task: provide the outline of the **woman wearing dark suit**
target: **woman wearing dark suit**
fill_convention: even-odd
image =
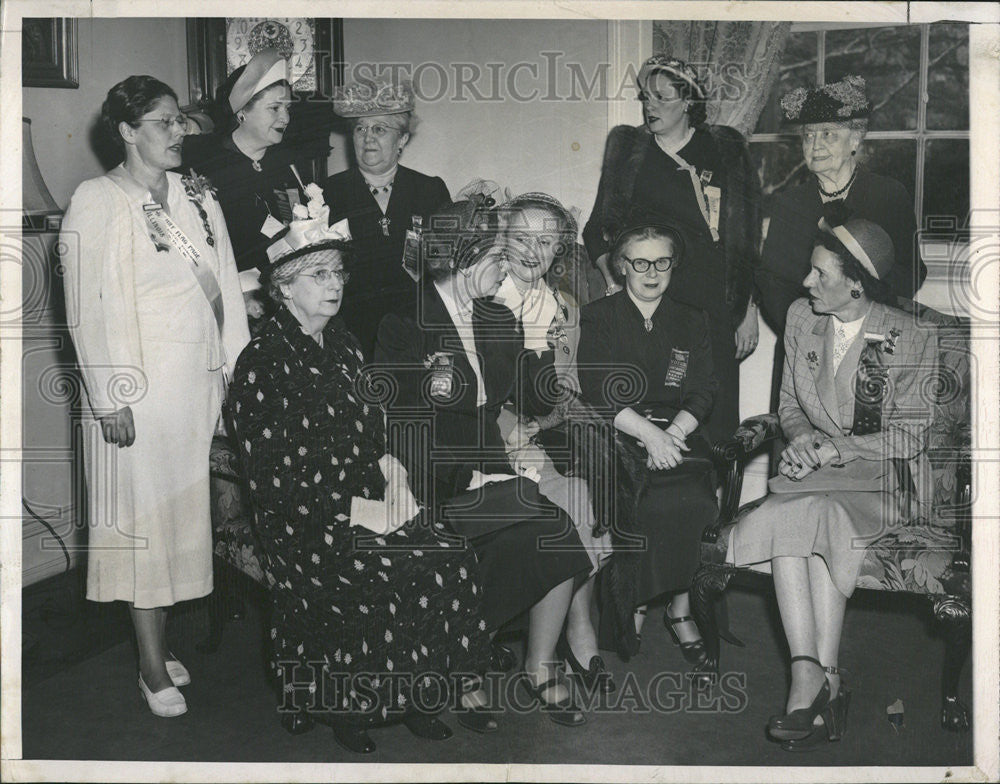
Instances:
[[[645,122],[641,127],[617,126],[608,137],[596,201],[583,235],[588,253],[605,275],[609,294],[617,289],[606,256],[614,228],[621,228],[621,213],[643,213],[676,227],[684,241],[688,263],[674,275],[670,296],[709,313],[714,369],[720,387],[706,426],[710,438],[717,440],[731,436],[739,421],[739,361],[754,351],[758,341],[757,309],[751,297],[753,269],[757,264],[761,224],[759,179],[742,135],[730,127],[705,125],[707,94],[692,68],[676,58],[656,54],[642,65],[637,79]]]
[[[444,180],[399,165],[400,155],[410,139],[415,96],[409,86],[374,80],[350,85],[334,98],[334,108],[339,116],[350,119],[355,165],[331,177],[324,184],[325,201],[331,206],[331,222],[347,218],[357,251],[357,263],[342,314],[345,323],[358,338],[366,355],[371,356],[379,324],[387,312],[412,317],[417,299],[416,270],[412,276],[401,265],[406,232],[425,219],[436,208],[451,201]]]
[[[817,223],[822,216],[838,209],[852,217],[872,221],[888,233],[895,251],[895,262],[884,279],[893,295],[911,300],[926,276],[926,268],[914,247],[916,228],[912,198],[900,182],[872,172],[857,162],[867,129],[870,110],[863,78],[849,75],[840,81],[808,90],[800,88],[783,97],[781,102],[787,122],[800,125],[803,158],[813,177],[778,194],[771,212],[761,267],[757,274],[764,314],[780,336],[790,304],[804,295],[803,280],[808,273]]]
[[[497,419],[505,400],[515,399],[525,414],[542,413],[543,403],[530,387],[517,391],[514,385],[535,375],[534,363],[553,360],[524,351],[524,333],[511,311],[492,300],[506,274],[506,264],[490,233],[476,230],[476,205],[465,201],[434,217],[434,226],[449,220],[452,232],[432,230],[423,235],[425,281],[420,291],[419,319],[388,314],[379,330],[376,358],[380,371],[389,374],[392,399],[387,403],[391,448],[410,473],[417,499],[431,508],[445,508],[445,519],[452,519],[449,503],[484,481],[514,482],[511,502],[501,507],[485,500],[477,510],[485,532],[479,536],[470,522],[462,530],[477,553],[482,577],[484,612],[488,628],[494,631],[525,611],[530,611],[528,637],[522,682],[533,699],[555,722],[575,727],[586,721],[554,669],[555,649],[570,604],[575,578],[584,580],[592,565],[569,518],[540,494],[533,480],[518,478],[511,469]],[[422,441],[415,423],[421,420],[428,425],[427,442]],[[499,528],[489,522],[505,516],[509,523]]]
[[[625,280],[625,290],[586,305],[581,314],[578,371],[583,397],[619,431],[619,453],[629,474],[614,477],[616,509],[612,540],[615,551],[604,570],[599,637],[603,648],[616,648],[626,658],[637,651],[645,603],[665,593],[671,596],[665,615],[666,626],[689,662],[696,663],[704,656],[704,645],[690,614],[687,590],[698,564],[700,533],[718,514],[707,445],[702,426],[712,407],[718,384],[714,376],[708,314],[673,300],[667,293],[675,266],[681,261],[683,244],[673,227],[646,223],[621,232],[611,251],[612,262]],[[641,536],[641,551],[630,550]]]
[[[884,304],[890,295],[884,279],[893,267],[893,245],[887,233],[873,222],[858,219],[833,227],[824,220],[812,256],[811,269],[804,281],[810,300],[798,299],[789,308],[785,330],[785,360],[778,416],[787,442],[767,500],[738,524],[731,535],[728,560],[738,566],[770,562],[782,620],[792,659],[792,681],[784,715],[771,718],[767,732],[787,750],[797,751],[828,740],[838,740],[843,733],[850,693],[843,688],[837,664],[846,600],[853,592],[868,541],[878,537],[898,516],[903,499],[926,503],[931,486],[924,443],[932,408],[923,392],[936,367],[936,341],[932,330],[919,330],[910,316]]]
[[[212,135],[193,135],[186,137],[183,149],[184,169],[193,168],[210,180],[226,220],[249,316],[257,320],[264,314],[267,298],[259,296],[258,272],[267,265],[266,250],[275,236],[292,218],[289,192],[297,202],[306,199],[299,178],[309,171],[304,160],[282,142],[289,124],[290,89],[286,61],[276,50],[266,49],[255,55],[247,65],[233,71],[219,92],[220,112],[229,118],[229,122]]]

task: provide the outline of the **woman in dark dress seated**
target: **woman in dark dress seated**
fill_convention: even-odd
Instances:
[[[584,581],[592,564],[567,514],[540,495],[532,469],[519,478],[511,468],[497,421],[502,405],[512,398],[529,412],[542,406],[531,388],[515,391],[517,383],[532,377],[524,365],[540,360],[533,352],[524,352],[524,334],[512,312],[492,299],[506,274],[506,262],[491,233],[477,229],[481,217],[473,201],[452,205],[447,214],[436,214],[422,241],[424,276],[417,318],[388,315],[380,327],[375,359],[392,390],[388,408],[391,449],[409,470],[417,499],[432,509],[442,507],[456,531],[468,540],[479,559],[483,585],[484,615],[492,632],[529,610],[528,640],[521,682],[536,704],[558,723],[577,727],[586,720],[555,673],[555,650],[577,579]],[[479,520],[459,520],[458,504],[472,504],[469,490],[490,480],[475,512]]]
[[[330,177],[324,185],[326,202],[331,205],[331,220],[348,219],[356,250],[356,269],[347,290],[347,301],[341,316],[350,330],[357,336],[366,355],[371,356],[380,322],[389,311],[406,316],[414,316],[418,293],[419,269],[405,270],[401,264],[407,231],[419,224],[434,210],[450,201],[448,189],[440,177],[430,176],[399,164],[399,159],[410,138],[414,119],[414,93],[408,86],[374,78],[369,82],[350,84],[334,97],[334,110],[341,117],[348,119],[355,163],[349,168]]]
[[[275,236],[292,219],[291,206],[306,198],[300,177],[308,177],[308,164],[282,142],[288,127],[291,97],[286,60],[274,49],[265,49],[254,56],[250,62],[234,71],[218,91],[219,114],[228,120],[211,135],[192,135],[185,138],[182,170],[193,168],[211,181],[225,217],[241,281],[248,314],[253,325],[272,304],[259,292],[258,271],[268,264],[266,251]]]
[[[275,245],[276,262],[265,270],[265,283],[279,307],[239,357],[229,394],[229,406],[257,514],[257,532],[271,589],[272,671],[283,684],[283,725],[294,734],[310,728],[313,718],[332,724],[337,741],[353,752],[366,753],[375,750],[365,726],[399,717],[414,734],[434,740],[451,736],[449,728],[432,715],[446,703],[449,673],[483,674],[489,658],[489,640],[482,614],[480,579],[474,554],[443,542],[437,525],[418,509],[408,486],[406,469],[386,451],[384,413],[358,377],[364,360],[354,337],[334,320],[344,292],[344,260],[349,255],[342,224],[327,231],[327,218],[294,222],[287,236]],[[474,710],[486,701],[482,690],[462,694],[460,723],[480,732],[496,727],[488,715]]]
[[[704,645],[689,610],[688,589],[698,562],[700,533],[718,514],[711,472],[710,450],[701,426],[711,409],[716,389],[707,313],[674,301],[667,292],[675,266],[682,260],[683,246],[679,234],[667,225],[644,223],[622,231],[611,247],[611,261],[625,280],[624,290],[589,304],[582,310],[578,370],[583,397],[619,432],[619,452],[636,477],[615,476],[616,515],[612,538],[615,551],[603,573],[599,638],[603,648],[616,648],[626,658],[637,651],[646,602],[666,593],[672,597],[667,607],[668,629],[688,661],[696,664],[704,655]],[[639,498],[628,498],[626,488],[637,488]]]

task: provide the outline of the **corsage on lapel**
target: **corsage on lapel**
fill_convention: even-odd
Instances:
[[[189,175],[183,175],[181,181],[188,199],[194,204],[202,221],[207,243],[210,247],[214,247],[214,237],[204,205],[207,198],[214,198],[216,191],[207,177],[196,174],[192,168]]]
[[[806,355],[806,359],[809,365],[810,369],[815,371],[819,366],[819,358],[816,351],[809,351]]]
[[[889,331],[888,338],[885,334],[864,332],[864,339],[866,343],[873,347],[881,353],[890,354],[894,354],[897,341],[901,334],[899,329],[892,327]]]

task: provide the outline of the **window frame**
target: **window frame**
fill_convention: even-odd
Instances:
[[[915,129],[895,131],[869,131],[865,137],[866,141],[895,140],[916,141],[915,159],[914,208],[918,229],[925,229],[926,217],[923,209],[925,188],[924,183],[925,163],[928,142],[941,139],[969,141],[971,151],[971,130],[930,130],[926,129],[928,94],[928,74],[930,65],[929,40],[931,23],[919,23],[920,35],[917,120]],[[793,23],[788,33],[808,32],[817,34],[817,55],[816,84],[825,84],[826,32],[841,30],[892,27],[908,27],[912,25],[884,23]],[[797,139],[797,134],[793,132],[777,132],[773,133],[752,133],[747,140],[751,143],[783,142]],[[964,225],[968,216],[956,216],[959,226]]]

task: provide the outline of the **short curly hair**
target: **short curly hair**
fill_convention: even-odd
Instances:
[[[177,96],[173,89],[163,82],[151,76],[145,75],[133,75],[116,84],[109,90],[101,111],[101,125],[111,141],[119,148],[124,148],[124,142],[119,130],[119,125],[122,121],[135,126],[138,119],[153,109],[157,102],[166,96],[178,101]]]

